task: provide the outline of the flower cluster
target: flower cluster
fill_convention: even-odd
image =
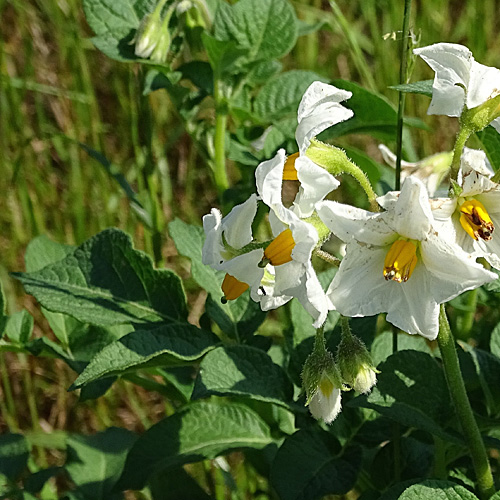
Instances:
[[[341,173],[352,173],[370,197],[363,174],[340,149],[315,141],[314,137],[327,128],[351,118],[354,113],[340,103],[351,97],[351,93],[316,81],[306,91],[299,106],[296,134],[298,152],[288,156],[281,148],[272,159],[262,162],[256,169],[257,193],[223,217],[216,208],[202,220],[207,237],[203,252],[203,262],[226,273],[222,286],[225,300],[235,299],[249,288],[252,299],[259,301],[263,310],[277,308],[295,296],[311,315],[314,327],[319,328],[325,322],[328,311],[335,310],[345,317],[369,316],[387,312],[386,320],[407,333],[421,335],[430,340],[437,338],[439,327],[439,306],[464,292],[478,287],[498,277],[488,266],[500,269],[500,231],[494,229],[500,221],[500,186],[492,176],[484,152],[455,147],[453,159],[459,153],[460,170],[452,183],[451,197],[430,199],[443,177],[452,155],[448,153],[421,164],[410,165],[401,190],[372,200],[372,212],[325,198],[340,185],[335,177]],[[490,123],[500,130],[497,97],[500,71],[477,64],[467,48],[451,44],[437,44],[414,51],[436,71],[430,112],[460,117],[461,126],[474,131]],[[376,381],[376,371],[363,344],[349,334],[344,335],[336,360],[325,348],[322,332],[302,372],[308,403],[314,416],[328,422],[332,421],[340,410],[341,391],[347,385],[360,392],[368,392]],[[326,258],[321,245],[333,234],[345,243],[345,254],[329,287],[325,291],[319,282],[312,260],[313,254]],[[268,207],[269,238],[263,242],[255,239],[252,230],[259,202]],[[282,194],[284,183],[298,180],[299,188],[294,200],[284,202]],[[432,165],[426,176],[420,166]],[[391,153],[384,149],[385,157],[392,161]]]

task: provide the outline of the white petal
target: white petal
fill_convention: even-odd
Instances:
[[[384,195],[376,198],[377,203],[383,208],[386,210],[392,210],[394,207],[399,197],[400,193],[400,191],[389,191]]]
[[[376,245],[380,246],[389,244],[397,238],[394,230],[385,222],[386,214],[378,214],[366,211],[352,206],[331,201],[324,201],[317,204],[317,213],[326,226],[339,238],[343,241],[347,243],[354,240],[370,245]]]
[[[211,265],[216,269],[220,269],[220,266],[223,262],[221,255],[224,249],[222,242],[222,213],[217,209],[212,207],[211,213],[204,216],[203,219],[203,226],[206,236],[202,251],[202,263],[206,265]]]
[[[309,406],[310,411],[314,418],[321,420],[328,424],[332,422],[341,411],[341,390],[336,388],[328,395],[326,395],[319,389],[310,401]]]
[[[432,214],[434,219],[440,221],[444,221],[450,218],[454,213],[456,209],[457,205],[457,198],[438,198],[436,199],[431,199],[430,202]]]
[[[389,148],[382,144],[379,144],[378,148],[382,155],[384,161],[390,166],[394,168],[396,167],[397,157]],[[420,162],[408,162],[401,159],[401,167],[408,169],[418,169]]]
[[[253,238],[252,235],[252,225],[257,209],[257,196],[253,193],[247,201],[234,207],[228,215],[222,220],[222,226],[227,243],[234,248],[239,249],[251,242]]]
[[[406,178],[403,184],[400,195],[394,207],[390,212],[392,219],[390,223],[395,231],[400,235],[411,239],[420,240],[425,238],[431,227],[432,215],[426,188],[421,181],[411,175],[410,177]]]
[[[449,243],[433,233],[430,233],[427,240],[421,243],[421,254],[422,260],[432,279],[432,287],[431,292],[433,297],[438,304],[448,301],[465,291],[476,288],[497,278],[496,274],[486,270],[483,266],[475,262],[474,256],[466,253],[459,247]]]
[[[339,104],[341,102],[351,97],[352,93],[318,81],[311,84],[304,94],[298,108],[298,125],[295,136],[301,153],[304,153],[310,143],[310,139],[319,134],[320,132],[333,125],[346,120],[353,116],[353,112]]]
[[[347,246],[346,255],[327,293],[332,303],[341,314],[353,317],[370,316],[383,312],[387,312],[387,320],[399,328],[409,333],[422,335],[428,338],[436,338],[438,326],[437,322],[439,310],[436,303],[430,294],[429,280],[426,275],[424,266],[419,262],[410,278],[406,283],[399,283],[392,281],[386,281],[383,275],[384,261],[389,247],[371,249],[355,243]]]
[[[468,89],[470,78],[471,67],[474,61],[472,54],[468,48],[462,45],[446,43],[440,43],[413,50],[415,54],[420,56],[436,72],[433,84],[433,93],[431,103],[428,110],[428,114],[439,114],[451,116],[460,116],[465,102],[465,94],[463,87]],[[456,84],[461,84],[462,87]]]
[[[301,218],[309,217],[312,213],[317,202],[323,200],[325,196],[340,185],[339,181],[324,169],[313,162],[306,156],[302,155],[297,158],[295,164],[297,171],[298,178],[300,182],[299,192],[295,200],[294,205],[295,209]]]
[[[282,203],[282,190],[283,172],[285,161],[285,149],[280,149],[277,153],[274,158],[263,162],[259,164],[255,172],[257,190],[264,203],[269,206]]]
[[[466,103],[468,108],[470,109],[475,107],[494,97],[500,93],[500,70],[496,68],[483,65],[474,61],[471,66],[469,86],[468,85],[467,99]]]
[[[259,286],[264,274],[264,269],[258,267],[259,262],[262,260],[263,254],[263,249],[256,249],[227,261],[221,266],[221,270],[222,270],[231,275],[240,281],[245,283],[254,288]]]

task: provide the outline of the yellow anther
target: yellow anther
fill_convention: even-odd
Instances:
[[[249,285],[236,279],[235,277],[229,274],[226,274],[221,287],[224,294],[222,301],[224,303],[229,300],[233,300],[237,298],[246,291],[249,287]]]
[[[282,265],[292,260],[292,251],[295,245],[291,229],[287,229],[280,233],[267,247],[264,252],[264,258],[266,259],[274,266]]]
[[[283,173],[283,180],[298,180],[297,172],[295,166],[295,162],[299,155],[298,151],[297,153],[293,154],[289,156],[288,157],[285,163]]]
[[[494,229],[494,225],[487,211],[482,203],[474,199],[472,199],[464,202],[460,207],[461,216],[460,217],[460,222],[463,228],[469,236],[476,240],[480,238],[486,241],[491,240]]]
[[[392,280],[400,283],[408,281],[414,270],[418,260],[416,255],[417,247],[412,241],[402,240],[398,240],[393,243],[386,256],[384,263],[384,269],[383,271],[384,277],[387,281]]]

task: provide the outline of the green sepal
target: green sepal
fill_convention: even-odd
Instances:
[[[500,94],[495,97],[490,99],[489,99],[479,106],[470,109],[464,108],[460,119],[463,126],[468,128],[473,132],[479,132],[485,128],[494,120],[500,117]]]
[[[463,188],[459,185],[457,181],[451,178],[450,183],[449,194],[451,198],[458,198],[461,194],[463,192]]]

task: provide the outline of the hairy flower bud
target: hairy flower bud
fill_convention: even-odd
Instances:
[[[338,347],[337,356],[337,362],[344,382],[354,388],[357,392],[364,393],[368,393],[376,383],[376,375],[377,371],[373,365],[370,355],[361,339],[352,335],[344,335]]]

